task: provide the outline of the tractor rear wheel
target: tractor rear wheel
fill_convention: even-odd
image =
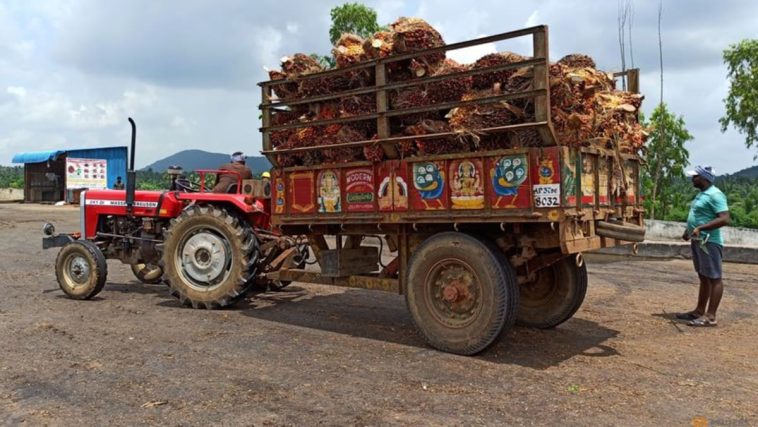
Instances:
[[[249,279],[255,275],[255,265],[258,254],[258,243],[250,225],[231,214],[226,209],[215,206],[199,206],[195,205],[183,211],[180,216],[172,220],[166,235],[161,266],[164,272],[164,279],[169,285],[171,294],[178,298],[183,305],[199,308],[215,309],[229,306],[245,296],[249,288]]]
[[[431,236],[415,249],[406,274],[406,302],[417,329],[431,346],[443,351],[464,355],[473,355],[483,350],[495,341],[502,331],[513,326],[517,315],[518,291],[516,276],[510,265],[502,260],[497,248],[489,241],[459,232],[445,232]]]
[[[56,259],[56,277],[62,291],[70,298],[80,300],[90,299],[99,293],[105,285],[107,274],[107,265],[106,260],[102,252],[96,245],[89,241],[80,240],[71,242],[62,247]]]
[[[146,284],[160,284],[163,280],[163,271],[160,266],[149,263],[138,263],[130,265],[132,272],[139,281]]]

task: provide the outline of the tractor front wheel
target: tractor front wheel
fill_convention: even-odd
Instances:
[[[73,299],[82,300],[90,299],[99,293],[105,285],[107,274],[107,263],[102,251],[92,241],[72,241],[61,248],[56,260],[56,277],[60,287],[67,296]]]
[[[178,298],[183,305],[199,308],[213,309],[226,307],[234,303],[245,295],[249,288],[250,278],[254,276],[258,252],[257,240],[250,226],[229,213],[226,209],[215,206],[199,206],[195,205],[183,211],[181,215],[173,220],[167,232],[161,264],[164,274],[164,279],[169,285],[171,294]]]

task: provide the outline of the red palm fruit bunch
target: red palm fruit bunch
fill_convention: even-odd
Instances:
[[[298,53],[291,57],[283,57],[281,63],[281,71],[273,70],[269,70],[269,77],[273,80],[279,80],[284,79],[295,80],[302,76],[320,72],[324,70],[323,66],[314,58],[308,55]],[[287,100],[300,96],[300,86],[296,81],[274,86],[273,91],[279,98]]]
[[[583,54],[573,53],[565,56],[558,61],[558,63],[567,67],[572,68],[589,68],[596,69],[596,63],[592,58],[587,55]]]
[[[373,162],[379,162],[385,158],[384,150],[380,144],[374,142],[374,144],[363,146],[363,154],[366,160]],[[373,140],[378,140],[378,135],[374,134],[371,138]]]
[[[525,60],[524,56],[509,52],[501,52],[488,54],[482,57],[475,62],[471,68],[478,69],[520,62]],[[507,70],[496,71],[479,74],[473,76],[472,84],[475,89],[489,89],[496,83],[506,84],[511,75],[513,75],[516,69],[505,69]]]
[[[271,122],[272,126],[278,126],[291,124],[299,122],[300,118],[305,112],[301,110],[277,110],[272,113]],[[297,130],[295,129],[286,129],[282,130],[271,132],[271,142],[273,147],[276,148],[286,143],[291,134]]]
[[[323,160],[328,163],[343,163],[361,160],[363,152],[362,147],[351,147],[329,148],[331,145],[338,144],[348,143],[366,140],[366,135],[359,130],[349,125],[331,125],[326,128],[320,139],[319,145],[323,146]]]
[[[453,129],[460,131],[475,130],[488,128],[523,122],[526,115],[523,110],[506,101],[496,101],[492,102],[479,104],[468,104],[451,110],[447,117]],[[499,85],[497,83],[493,88],[481,90],[473,90],[467,93],[462,97],[462,101],[479,100],[486,98],[502,95],[503,93]]]
[[[400,54],[414,52],[444,46],[445,44],[443,39],[439,32],[422,19],[402,17],[390,25],[393,35],[393,47],[394,53]],[[416,76],[420,77],[429,73],[432,68],[445,59],[445,52],[439,52],[432,54],[426,55],[414,58],[411,62],[410,67]]]
[[[342,35],[335,45],[332,52],[337,68],[346,68],[370,59],[364,48],[365,40],[358,35],[346,33]],[[327,85],[332,91],[332,93],[353,88],[362,87],[366,86],[372,83],[374,70],[370,68],[363,68],[358,70],[347,71],[336,75],[327,77]]]
[[[432,104],[432,99],[426,89],[423,85],[404,88],[394,91],[390,95],[390,104],[393,110],[401,110],[418,107],[423,107]],[[428,111],[430,112],[411,113],[393,116],[393,120],[402,127],[415,124],[423,120],[430,119],[438,119],[441,114],[437,111]]]
[[[426,91],[431,101],[435,103],[451,102],[460,100],[463,95],[471,89],[472,85],[472,76],[450,78],[436,82],[426,84]],[[451,74],[458,72],[463,72],[468,70],[469,66],[460,64],[452,59],[446,59],[435,67],[431,75],[433,77]]]
[[[287,141],[278,148],[281,149],[287,149],[303,147],[311,147],[316,145],[317,141],[318,132],[315,127],[307,127],[297,129],[291,133]],[[319,151],[309,151],[305,152],[285,153],[277,155],[277,162],[284,167],[304,165],[311,165],[320,163],[321,158]]]
[[[468,151],[467,145],[453,136],[439,136],[441,137],[423,138],[419,138],[414,140],[417,155],[421,156],[446,153],[452,153],[464,151]],[[417,136],[428,135],[451,132],[451,127],[445,120],[430,120],[426,119],[416,124],[405,128],[404,133],[410,136],[412,135]]]

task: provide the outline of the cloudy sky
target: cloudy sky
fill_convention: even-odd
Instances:
[[[200,149],[217,152],[243,151],[256,155],[261,148],[257,107],[261,95],[256,83],[267,78],[263,67],[277,68],[280,57],[297,52],[328,52],[329,10],[344,1],[251,0],[112,0],[0,0],[0,164],[8,165],[15,152],[128,144],[128,116],[134,117],[139,126],[137,166],[143,166],[182,149]],[[758,2],[751,0],[664,0],[663,25],[664,71],[664,99],[673,111],[683,116],[695,140],[689,144],[692,163],[713,164],[719,172],[733,172],[756,164],[753,151],[745,149],[743,137],[733,130],[721,134],[718,122],[728,86],[721,50],[740,39],[758,37]],[[422,17],[438,28],[448,43],[545,23],[550,27],[550,56],[555,59],[572,52],[589,53],[606,72],[621,69],[617,32],[618,1],[611,0],[577,1],[555,0],[526,1],[484,0],[468,3],[457,0],[365,1],[377,11],[382,25],[402,16]],[[641,90],[647,97],[645,109],[649,111],[659,99],[659,74],[657,34],[657,1],[632,0],[634,12],[632,33],[634,65],[642,69]],[[530,54],[527,43],[513,43],[454,53],[457,60],[471,61],[493,49]]]

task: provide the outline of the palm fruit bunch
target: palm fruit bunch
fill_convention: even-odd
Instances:
[[[400,54],[414,52],[444,46],[445,42],[439,32],[422,19],[402,17],[390,25],[393,35],[393,47],[394,53]],[[410,68],[417,77],[421,77],[429,73],[432,68],[445,59],[445,52],[436,53],[413,58],[410,64]]]
[[[421,84],[394,91],[390,94],[390,103],[393,109],[403,109],[427,106],[434,104],[458,101],[471,87],[471,77],[460,77],[447,79],[435,82]],[[404,126],[416,124],[424,120],[433,120],[442,118],[447,111],[432,111],[399,116],[397,120]],[[469,68],[450,59],[446,59],[433,67],[431,77],[446,75],[467,70]]]
[[[274,86],[273,90],[275,95],[279,98],[285,100],[289,100],[300,97],[300,85],[297,81],[299,77],[320,72],[324,70],[323,66],[316,59],[309,55],[299,53],[289,57],[284,57],[281,61],[281,71],[271,70],[268,72],[271,80],[281,80],[285,79],[294,81]]]
[[[363,147],[363,154],[365,159],[372,162],[379,162],[385,158],[384,150],[380,144],[374,143]],[[374,134],[371,139],[374,140],[378,140],[378,135]]]
[[[365,40],[357,35],[345,33],[339,38],[332,52],[335,62],[337,68],[346,68],[367,60],[369,58],[364,49]],[[367,68],[349,71],[328,77],[334,80],[338,75],[341,80],[348,80],[346,85],[341,81],[337,84],[333,83],[325,85],[332,90],[332,93],[368,85],[373,81],[373,69]]]
[[[458,152],[465,151],[466,145],[463,141],[452,136],[442,136],[431,138],[420,138],[413,140],[415,147],[415,154],[422,156]],[[404,133],[409,136],[418,136],[452,132],[448,122],[443,120],[431,120],[427,119],[405,128]]]
[[[479,69],[514,63],[524,61],[526,58],[511,52],[501,52],[488,54],[478,59],[472,66],[473,69]],[[473,76],[472,84],[475,89],[486,89],[491,88],[493,84],[498,83],[505,84],[511,76],[515,73],[516,69],[508,69],[504,70],[490,72],[479,74]]]
[[[331,163],[364,160],[376,162],[386,158],[382,144],[371,144],[361,147],[338,148],[333,145],[378,138],[376,120],[372,118],[336,124],[316,125],[317,121],[370,115],[378,111],[376,94],[341,94],[341,92],[375,85],[374,67],[331,73],[325,76],[306,77],[325,70],[318,59],[308,55],[298,54],[283,59],[280,71],[269,71],[272,80],[288,79],[286,83],[274,87],[274,94],[282,100],[302,99],[327,94],[341,95],[333,100],[309,103],[307,107],[293,107],[289,110],[277,110],[272,119],[272,126],[299,123],[306,127],[271,132],[271,139],[274,149],[319,146],[320,150],[294,153],[290,156],[280,156],[282,165],[313,165],[323,161]],[[623,152],[635,152],[643,146],[647,133],[637,120],[642,96],[616,90],[612,77],[597,69],[593,59],[583,54],[571,54],[549,65],[550,115],[559,144],[572,146],[587,145],[619,149]],[[414,137],[393,144],[401,157],[543,145],[541,134],[534,128],[493,132],[485,129],[535,121],[535,98],[525,97],[424,112],[390,116],[390,135]],[[414,85],[387,90],[390,112],[461,101],[473,101],[505,94],[529,91],[534,88],[534,66],[524,66],[463,77],[456,76],[433,82],[424,82],[424,78],[452,75],[457,73],[525,61],[529,58],[510,52],[493,53],[482,56],[473,64],[460,64],[446,57],[444,51],[386,63],[387,83],[408,82]],[[348,68],[367,60],[386,59],[392,56],[445,46],[443,38],[432,26],[419,18],[400,18],[384,30],[365,38],[350,34],[342,35],[332,50],[336,69]],[[437,133],[453,133],[453,135],[428,139],[415,137]]]
[[[439,103],[457,101],[461,99],[463,95],[472,88],[472,76],[452,78],[426,84],[426,90],[433,103]],[[451,59],[445,59],[434,68],[430,76],[434,77],[467,71],[470,67],[459,63]]]
[[[480,104],[468,104],[452,109],[448,115],[449,122],[453,129],[464,131],[473,131],[488,128],[501,126],[523,122],[525,117],[524,111],[508,102],[504,101],[498,101]],[[463,95],[461,101],[467,101],[487,98],[502,95],[503,93],[499,84],[495,84],[492,89],[472,90]]]
[[[343,125],[335,124],[326,126],[320,138],[319,145],[324,147],[322,155],[325,162],[330,163],[341,163],[362,160],[362,147],[351,147],[329,148],[330,145],[347,143],[365,140],[367,139],[365,134],[356,128],[349,125]]]

